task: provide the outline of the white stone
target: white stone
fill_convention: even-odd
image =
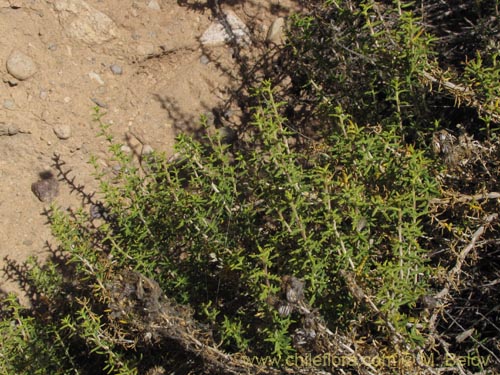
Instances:
[[[266,39],[269,42],[276,44],[282,44],[284,41],[283,33],[285,24],[285,22],[284,18],[280,17],[276,19],[275,19],[269,28]]]
[[[29,78],[35,74],[37,70],[37,66],[31,57],[18,50],[13,50],[7,59],[6,64],[7,71],[14,77],[19,80],[25,80]]]
[[[206,46],[219,46],[224,44],[231,40],[231,38],[222,24],[218,22],[213,22],[200,38],[201,43]],[[238,44],[242,45],[249,44],[250,42],[249,30],[242,20],[238,18],[234,12],[228,11],[226,14],[226,18],[229,24]]]
[[[100,75],[94,72],[89,72],[91,73],[88,73],[89,78],[95,81],[101,85],[104,85],[105,83],[100,76]]]
[[[151,154],[155,151],[154,150],[151,145],[148,144],[144,144],[141,151],[141,156],[146,156]]]
[[[120,148],[121,151],[126,154],[131,154],[132,152],[132,151],[130,147],[126,145],[122,145]]]
[[[153,10],[159,10],[157,11],[161,10],[161,8],[159,4],[156,0],[151,0],[148,4],[148,8],[149,8]]]
[[[15,102],[13,100],[9,99],[5,99],[3,103],[3,107],[6,109],[10,110],[14,110],[15,108]]]
[[[62,125],[56,125],[53,129],[54,132],[59,139],[64,140],[69,139],[71,136],[71,129],[70,125],[60,124]]]
[[[54,3],[54,8],[58,14],[60,21],[69,37],[72,37],[90,45],[99,44],[109,41],[116,37],[118,33],[117,25],[105,14],[92,7],[82,0],[56,0]]]
[[[146,42],[141,44],[140,43],[137,47],[137,50],[138,54],[142,56],[146,56],[151,55],[155,53],[155,47],[152,43]]]

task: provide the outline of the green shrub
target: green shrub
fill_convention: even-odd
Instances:
[[[99,173],[107,220],[94,228],[87,213],[81,211],[70,217],[57,209],[51,216],[52,226],[64,252],[68,253],[80,286],[94,291],[92,299],[81,300],[79,309],[61,318],[62,328],[72,338],[75,334],[97,355],[105,356],[106,369],[125,364],[106,337],[106,323],[105,292],[111,276],[125,269],[132,269],[157,281],[166,295],[192,307],[197,319],[210,326],[214,336],[227,351],[282,358],[294,352],[293,340],[296,330],[301,324],[299,310],[291,308],[291,314],[279,312],[284,276],[293,276],[305,282],[305,305],[317,310],[327,324],[345,332],[352,328],[352,320],[363,314],[359,335],[373,335],[389,342],[395,333],[417,344],[422,338],[417,331],[408,331],[408,322],[425,324],[407,313],[427,290],[427,279],[432,270],[426,263],[425,250],[418,245],[422,230],[420,220],[426,213],[429,199],[436,194],[436,185],[428,171],[429,161],[422,153],[401,142],[396,123],[392,128],[359,128],[340,108],[331,114],[337,129],[326,140],[312,143],[308,149],[297,148],[280,112],[283,103],[275,102],[269,83],[256,92],[262,103],[255,109],[253,127],[239,147],[222,143],[220,138],[210,136],[202,143],[184,135],[179,137],[175,161],[169,163],[160,154],[154,154],[143,165],[146,174],[121,152],[119,144],[111,143],[111,150],[120,168],[118,174],[111,179]],[[361,284],[364,296],[349,294],[358,288]]]
[[[113,171],[99,169],[96,159],[92,159],[100,186],[99,197],[84,195],[89,205],[71,213],[54,207],[48,216],[62,255],[42,266],[30,259],[22,271],[32,292],[33,309],[23,308],[10,296],[2,307],[0,361],[2,373],[75,373],[160,374],[166,368],[181,368],[192,373],[258,373],[305,372],[288,363],[289,356],[354,356],[357,360],[342,370],[361,373],[435,373],[433,366],[422,362],[422,354],[436,353],[436,366],[449,367],[450,356],[470,353],[495,355],[496,326],[484,318],[485,333],[474,335],[472,343],[460,341],[466,329],[456,330],[470,318],[464,306],[487,317],[496,308],[493,294],[486,311],[468,302],[445,308],[445,302],[468,295],[459,280],[467,255],[496,220],[497,193],[489,193],[497,182],[498,63],[489,43],[461,68],[440,66],[445,61],[456,61],[457,53],[442,57],[443,36],[423,22],[425,9],[441,9],[438,3],[422,7],[399,1],[380,3],[369,1],[325,1],[312,6],[312,13],[294,17],[283,61],[293,61],[286,72],[291,79],[291,92],[264,81],[254,92],[250,123],[243,126],[235,142],[208,130],[207,119],[201,119],[208,134],[200,139],[180,134],[173,158],[155,152],[138,161],[123,152],[99,113],[95,114],[112,153]],[[484,283],[470,271],[468,280],[475,296],[483,292],[497,271],[492,261]],[[414,361],[398,369],[389,363],[371,365],[362,358],[409,357]],[[454,331],[456,346],[445,342],[447,330]],[[463,106],[447,113],[434,109],[455,104]],[[486,250],[498,242],[490,236],[482,245]],[[461,127],[456,124],[472,112],[476,115]],[[490,258],[483,256],[481,271]],[[466,366],[484,371],[483,365]],[[67,175],[57,160],[62,176]],[[437,290],[447,291],[438,298]]]

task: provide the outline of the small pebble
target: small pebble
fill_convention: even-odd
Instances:
[[[151,154],[155,151],[154,150],[151,145],[147,144],[144,144],[141,151],[141,156],[146,156]]]
[[[205,55],[202,55],[200,58],[200,63],[204,65],[206,65],[210,62],[209,58]]]
[[[14,50],[7,59],[6,66],[8,73],[18,80],[25,80],[29,78],[34,75],[37,71],[37,67],[35,63],[32,58],[20,51]]]
[[[126,145],[122,145],[120,148],[120,150],[124,153],[128,154],[132,153],[132,151],[130,147]]]
[[[56,125],[53,129],[54,132],[59,139],[64,140],[69,139],[71,136],[71,129],[70,125],[63,124],[61,125]]]
[[[93,221],[93,219],[97,219],[102,217],[101,211],[101,207],[100,206],[96,204],[92,204],[90,207],[89,211],[90,217]]]
[[[88,73],[89,78],[95,81],[101,85],[104,85],[104,82],[100,76],[100,75],[94,72],[89,72],[91,73]]]
[[[159,4],[156,0],[151,0],[148,4],[148,8],[152,9],[153,10],[161,10],[161,8]]]
[[[108,108],[108,105],[104,102],[96,98],[91,98],[91,101],[95,103],[98,106],[102,108]]]
[[[9,99],[5,99],[3,103],[4,110],[5,109],[10,110],[14,110],[15,108],[15,104],[13,100]]]
[[[143,56],[152,55],[155,53],[155,48],[153,44],[148,42],[143,42],[145,43],[140,44],[137,46],[137,50],[138,54]]]
[[[45,202],[51,202],[59,193],[59,183],[51,171],[46,171],[41,173],[40,174],[40,179],[31,185],[31,189],[34,194],[40,201]]]
[[[112,64],[110,67],[110,69],[114,75],[122,75],[123,71],[122,67],[116,64]]]
[[[97,202],[96,204],[91,204],[89,211],[90,215],[91,220],[102,218],[106,220],[109,218],[109,213],[101,202]]]
[[[48,48],[50,51],[54,51],[57,50],[58,46],[58,45],[54,43],[50,43],[48,46]]]
[[[285,19],[281,17],[280,17],[276,19],[275,19],[269,28],[266,39],[266,41],[271,43],[278,44],[282,44],[283,42],[283,38],[284,38],[283,34],[285,23]]]

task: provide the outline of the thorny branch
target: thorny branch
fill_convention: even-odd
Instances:
[[[445,78],[443,72],[437,72],[442,77],[438,77],[428,72],[424,71],[423,70],[422,75],[423,80],[433,84],[437,84],[445,89],[455,100],[458,106],[462,100],[468,105],[476,109],[480,113],[486,114],[488,116],[495,122],[500,122],[500,114],[484,107],[485,105],[478,98],[475,92],[471,89],[467,87],[452,83]]]

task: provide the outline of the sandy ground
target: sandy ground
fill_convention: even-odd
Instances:
[[[0,0],[0,127],[16,129],[13,135],[0,135],[0,267],[4,270],[0,283],[1,292],[20,291],[19,286],[5,271],[8,261],[24,262],[31,254],[43,259],[47,252],[46,242],[53,241],[43,213],[49,202],[41,202],[32,191],[31,184],[39,179],[39,174],[51,168],[53,155],[58,154],[75,177],[78,184],[84,185],[87,191],[94,191],[96,186],[88,160],[94,154],[103,167],[112,167],[104,140],[96,137],[98,126],[92,119],[94,106],[99,105],[117,140],[128,145],[133,152],[140,153],[144,143],[171,154],[176,133],[191,131],[197,127],[199,115],[210,112],[228,98],[230,90],[239,83],[230,46],[206,47],[200,41],[200,37],[215,20],[203,1],[143,0]],[[263,40],[273,20],[288,13],[293,2],[276,0],[220,1],[224,12],[232,11],[245,23],[250,25],[251,38],[255,41]],[[15,79],[7,68],[7,62],[13,51],[19,51],[30,59],[36,68],[34,74],[25,80]],[[76,207],[82,202],[63,182],[54,203],[62,207]],[[255,43],[245,47],[256,56],[260,52]]]

